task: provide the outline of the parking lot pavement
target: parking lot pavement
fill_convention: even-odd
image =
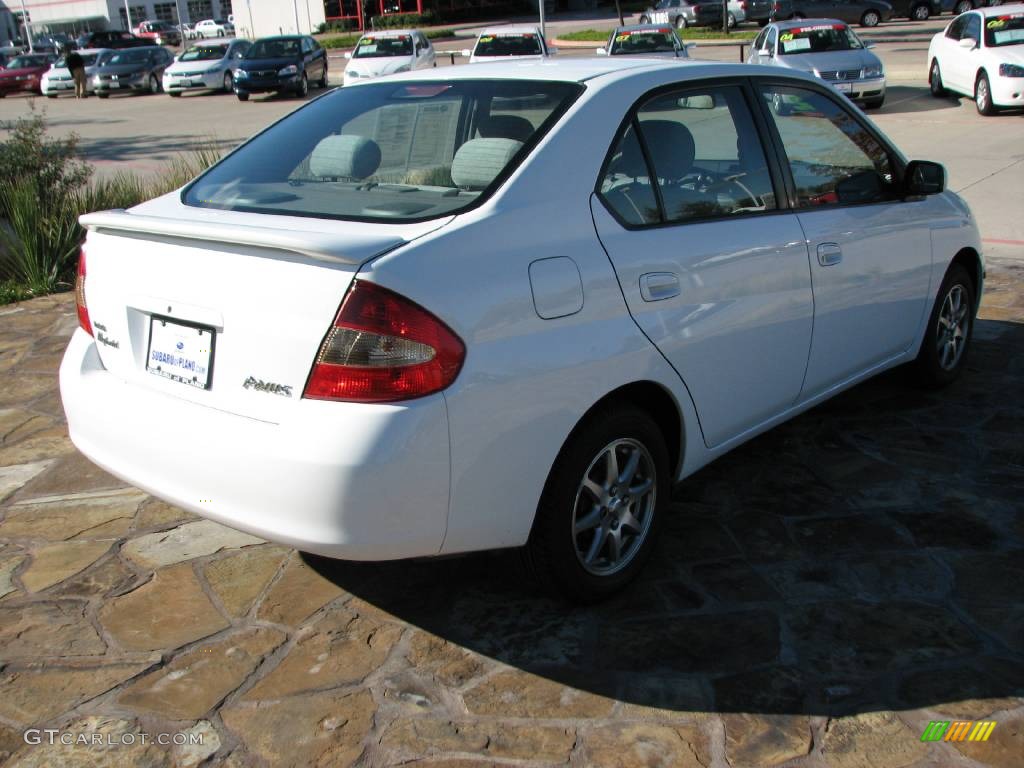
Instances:
[[[125,486],[78,455],[66,436],[54,371],[77,316],[70,293],[0,309],[0,761],[12,766],[75,765],[279,765],[546,765],[835,768],[878,766],[1019,768],[1024,740],[1024,504],[1024,400],[1014,395],[1024,390],[1024,263],[991,261],[986,295],[966,376],[945,392],[920,392],[898,370],[869,382],[747,444],[686,481],[673,500],[661,545],[641,579],[609,604],[575,609],[542,596],[521,581],[512,554],[494,553],[449,560],[355,565],[308,557],[205,522]],[[995,720],[989,741],[922,743],[921,733],[932,720]],[[71,744],[48,743],[32,728],[58,728]],[[174,737],[203,741],[174,747]]]

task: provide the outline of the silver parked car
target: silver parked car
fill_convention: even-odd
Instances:
[[[664,58],[688,58],[687,49],[693,45],[682,43],[671,26],[651,24],[652,25],[635,25],[618,27],[613,30],[605,46],[596,49],[596,54],[614,56],[635,55]]]
[[[771,65],[808,72],[828,82],[838,90],[867,108],[880,108],[884,102],[886,85],[884,69],[881,60],[869,50],[875,45],[863,42],[847,24],[835,19],[801,19],[769,24],[756,38],[747,59],[748,63]]]

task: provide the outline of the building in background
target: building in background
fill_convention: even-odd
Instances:
[[[85,31],[129,28],[128,14],[132,29],[144,20],[161,20],[176,24],[180,22],[191,23],[213,18],[226,18],[232,13],[231,0],[133,0],[129,0],[127,11],[123,0],[23,0],[33,37],[49,33],[62,32],[73,36]],[[0,0],[0,38],[12,40],[23,36],[21,0]],[[290,0],[276,0],[287,4]]]

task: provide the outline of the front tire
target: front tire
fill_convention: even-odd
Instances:
[[[150,75],[149,79],[148,84],[149,93],[154,95],[160,93],[161,85],[159,81],[155,75]]]
[[[992,101],[990,84],[986,73],[982,72],[978,77],[976,81],[974,99],[978,113],[984,116],[993,116],[998,114],[999,110]]]
[[[682,30],[687,27],[687,23],[685,18],[681,15],[676,17],[675,24],[675,28],[678,30]]]
[[[727,24],[729,29],[735,28],[737,23],[735,17],[733,13],[729,12],[727,18]]]
[[[948,271],[939,290],[936,302],[930,315],[927,331],[915,363],[920,382],[930,388],[939,388],[952,383],[960,374],[965,364],[972,335],[975,303],[974,289],[967,270],[959,264],[954,264]]]
[[[642,15],[639,20],[639,24],[650,24],[650,20],[648,16],[644,15]]]
[[[298,90],[296,91],[296,95],[300,98],[307,98],[309,91],[309,86],[308,79],[305,73],[303,73]]]
[[[929,74],[929,89],[932,96],[938,98],[946,96],[947,92],[943,85],[939,64],[937,60],[933,60]]]
[[[662,433],[649,414],[632,405],[603,408],[578,427],[557,457],[543,492],[529,540],[523,552],[525,564],[542,585],[578,602],[589,603],[605,599],[637,576],[650,556],[670,490],[668,453]]]
[[[325,65],[321,77],[317,83],[317,87],[320,89],[326,89],[328,86],[328,70],[326,64]]]
[[[918,21],[927,21],[930,17],[930,8],[926,5],[917,5],[912,9],[910,19]]]
[[[237,95],[238,100],[244,102],[249,100],[249,94],[241,92],[236,92],[236,97]]]
[[[875,10],[868,10],[861,16],[861,26],[871,28],[876,27],[880,21],[880,16]]]

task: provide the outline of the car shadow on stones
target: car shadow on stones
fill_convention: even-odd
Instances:
[[[634,704],[671,710],[841,715],[872,711],[932,707],[956,716],[979,717],[1020,703],[998,700],[1024,696],[1024,606],[1019,587],[1024,581],[1024,400],[1019,395],[1024,383],[1024,324],[979,319],[966,375],[945,391],[915,389],[906,370],[890,371],[747,443],[683,482],[674,496],[659,547],[640,578],[609,602],[580,608],[551,597],[525,579],[512,550],[443,559],[361,564],[303,555],[314,569],[347,591],[406,622],[487,657],[572,687]]]

